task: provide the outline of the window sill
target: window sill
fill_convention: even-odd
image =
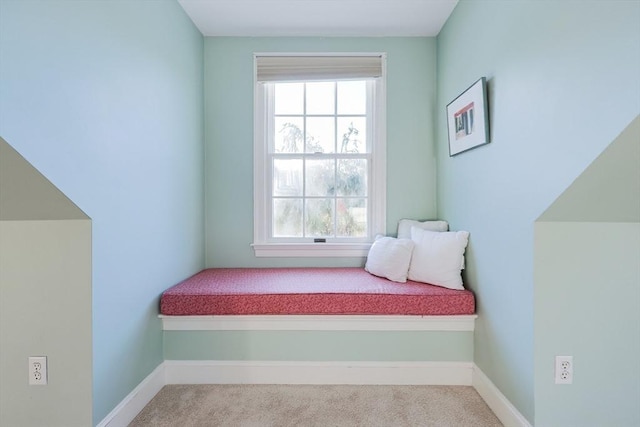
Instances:
[[[250,246],[252,246],[256,257],[367,257],[371,243],[271,243],[255,243]]]

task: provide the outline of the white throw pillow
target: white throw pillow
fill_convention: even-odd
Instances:
[[[436,232],[415,227],[411,227],[411,233],[412,239],[415,244],[408,274],[410,280],[427,283],[452,289],[460,290],[464,289],[461,276],[461,272],[464,261],[464,254],[468,241],[469,233],[465,231],[443,232]]]
[[[448,231],[448,223],[445,221],[436,220],[432,221],[421,221],[406,219],[401,219],[398,224],[397,236],[398,238],[411,239],[411,227],[415,226],[416,227],[427,230],[434,231],[444,232]]]
[[[409,239],[398,239],[390,237],[385,237],[379,236],[373,243],[369,251],[365,267],[366,271],[374,275],[386,278],[392,281],[404,283],[407,279],[407,274],[414,246],[414,242]]]

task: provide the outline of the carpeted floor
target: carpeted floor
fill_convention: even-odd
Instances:
[[[231,427],[304,426],[367,426],[384,426],[491,427],[503,426],[472,387],[458,386],[395,386],[289,385],[166,385],[132,422],[128,427],[196,427],[227,426]]]

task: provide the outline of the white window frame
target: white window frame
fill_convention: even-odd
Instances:
[[[365,257],[376,234],[386,234],[386,53],[255,53],[254,58],[254,241],[252,246],[257,257]],[[307,242],[296,239],[291,243],[270,238],[270,211],[272,170],[269,166],[268,137],[269,133],[267,84],[257,81],[256,74],[256,58],[265,56],[379,56],[382,62],[382,76],[375,79],[373,91],[373,104],[370,123],[372,142],[370,167],[368,177],[368,202],[370,206],[368,221],[368,237],[352,242],[332,242],[328,237],[327,242],[315,242],[310,237]]]

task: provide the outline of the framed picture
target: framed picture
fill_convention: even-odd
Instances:
[[[452,156],[479,146],[489,143],[489,126],[487,100],[486,85],[486,80],[483,76],[451,102],[447,106],[447,117],[449,148],[449,154]]]

